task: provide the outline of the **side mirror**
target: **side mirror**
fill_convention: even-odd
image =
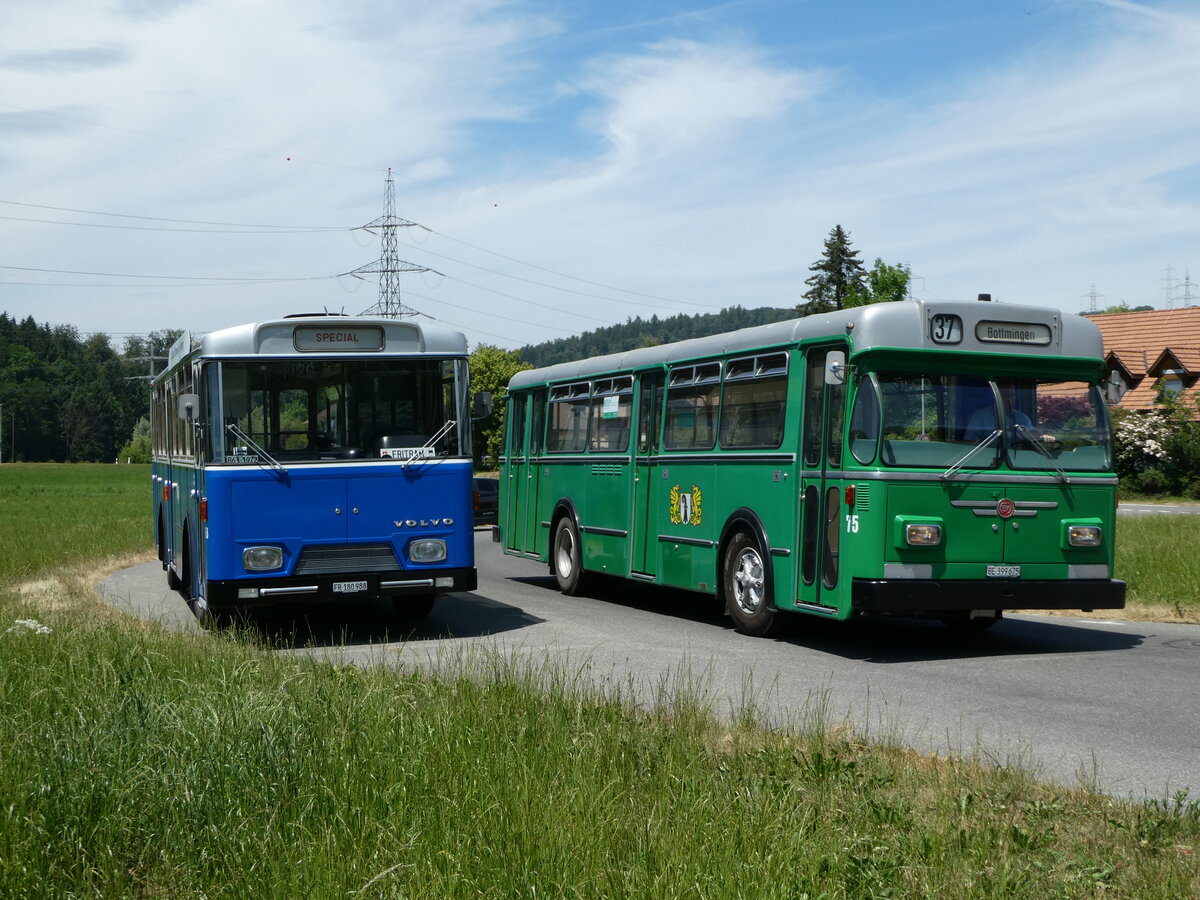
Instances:
[[[825,378],[826,384],[835,386],[845,384],[846,360],[844,351],[829,351],[826,357],[825,368]]]
[[[475,394],[473,406],[473,416],[476,418],[485,418],[493,414],[494,408],[493,394],[490,392],[482,391]]]
[[[177,397],[177,414],[178,418],[186,420],[193,420],[198,416],[199,408],[199,399],[198,394],[192,393],[182,394]]]

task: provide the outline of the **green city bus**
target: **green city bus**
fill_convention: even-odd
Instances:
[[[864,614],[935,618],[961,629],[987,628],[1008,609],[1107,609],[1124,607],[1125,584],[1112,578],[1117,489],[1099,329],[1091,320],[1056,310],[998,303],[905,301],[882,303],[521,372],[510,381],[498,536],[505,554],[546,561],[564,593],[577,594],[594,573],[684,589],[719,598],[739,632],[769,636],[787,610],[841,620]]]

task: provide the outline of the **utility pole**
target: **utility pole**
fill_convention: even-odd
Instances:
[[[426,267],[400,260],[397,253],[397,229],[404,227],[423,227],[414,222],[396,216],[394,209],[394,184],[391,167],[389,167],[385,187],[385,204],[384,215],[361,227],[372,234],[377,228],[381,235],[381,257],[377,261],[344,274],[361,279],[364,274],[379,274],[379,293],[377,303],[361,314],[366,315],[376,315],[387,318],[399,318],[418,315],[418,311],[405,306],[400,300],[398,275],[403,272],[421,272],[434,271]]]
[[[1094,313],[1098,311],[1097,300],[1106,296],[1097,293],[1095,285],[1092,284],[1088,293],[1081,296],[1089,299],[1089,311]]]

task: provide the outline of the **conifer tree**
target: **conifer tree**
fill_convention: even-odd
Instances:
[[[811,288],[803,295],[806,302],[798,308],[798,312],[809,314],[838,310],[860,305],[868,292],[865,283],[866,274],[857,250],[852,250],[848,234],[839,224],[832,229],[824,244],[824,256],[808,268],[814,273],[804,282]]]

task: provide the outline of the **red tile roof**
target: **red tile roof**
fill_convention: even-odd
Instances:
[[[1109,369],[1119,368],[1129,388],[1116,405],[1120,408],[1142,410],[1155,408],[1156,391],[1155,384],[1166,369],[1184,369],[1182,398],[1200,397],[1200,306],[1179,309],[1157,310],[1122,313],[1096,314],[1088,317],[1101,329]]]

